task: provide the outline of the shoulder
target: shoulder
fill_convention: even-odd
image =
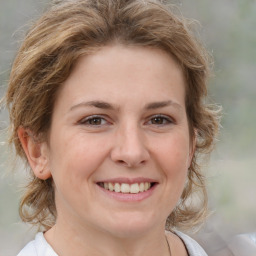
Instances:
[[[44,237],[43,233],[38,233],[33,241],[29,242],[20,252],[17,256],[58,256],[47,242]]]
[[[203,249],[196,241],[187,235],[181,232],[177,231],[175,231],[174,234],[175,234],[181,239],[185,246],[188,252],[189,256],[207,256],[206,252]]]

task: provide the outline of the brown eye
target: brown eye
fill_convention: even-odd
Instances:
[[[96,117],[98,118],[93,118],[88,120],[88,123],[91,125],[101,125],[102,123],[102,118]]]
[[[152,120],[152,124],[159,124],[157,125],[162,124],[163,124],[165,120],[161,117],[154,117]]]
[[[79,123],[83,125],[93,126],[97,126],[106,125],[107,123],[107,122],[103,117],[99,116],[91,116],[87,117],[81,120]]]
[[[160,115],[159,115],[152,117],[150,120],[150,124],[157,125],[167,125],[173,123],[171,119],[169,117]]]

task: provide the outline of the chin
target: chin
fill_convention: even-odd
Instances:
[[[143,214],[124,214],[126,215],[119,216],[115,216],[109,224],[111,224],[108,228],[108,230],[111,234],[120,238],[127,238],[132,237],[130,238],[138,237],[153,230],[155,226],[162,226],[162,224],[164,229],[164,224],[160,223],[159,224],[154,221],[155,220],[150,217],[152,216],[147,216]]]

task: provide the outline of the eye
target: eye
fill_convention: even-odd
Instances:
[[[174,123],[172,119],[170,117],[163,115],[157,115],[153,116],[149,121],[149,124],[156,125],[166,125]]]
[[[91,116],[84,118],[80,121],[79,122],[80,124],[92,126],[97,126],[106,125],[108,123],[105,118],[104,118],[100,116]]]

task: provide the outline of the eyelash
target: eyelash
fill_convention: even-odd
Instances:
[[[171,118],[165,115],[159,114],[157,115],[155,115],[150,118],[149,122],[155,119],[156,122],[156,119],[160,119],[165,123],[157,124],[152,124],[150,125],[155,125],[160,126],[169,125],[174,123],[174,120]]]
[[[109,122],[103,117],[98,115],[92,115],[94,116],[89,116],[79,121],[79,124],[92,126],[96,126],[96,127],[98,126],[105,125]],[[106,123],[105,124],[99,123],[101,124],[93,124],[89,122],[92,122],[94,119],[94,121],[99,120],[101,120],[101,123],[103,119]]]
[[[97,115],[92,115],[94,116],[89,116],[80,120],[78,124],[91,126],[97,127],[104,126],[102,125],[107,125],[109,122],[104,117]],[[150,123],[150,125],[163,126],[173,124],[175,123],[173,119],[165,115],[160,114],[156,114],[158,115],[151,116],[149,120],[145,123],[147,124]],[[163,123],[158,124],[156,123],[152,123],[153,119],[155,121],[157,121],[157,118],[159,122],[159,118]],[[96,123],[93,124],[89,122],[96,122]],[[97,123],[98,120],[101,123],[97,124]],[[102,122],[103,121],[106,123],[102,124]]]

